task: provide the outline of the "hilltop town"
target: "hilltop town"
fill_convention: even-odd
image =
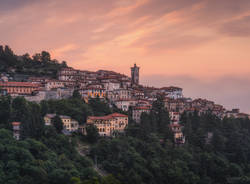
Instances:
[[[71,67],[66,67],[59,70],[57,74],[57,80],[46,76],[40,77],[35,77],[31,76],[25,79],[21,82],[15,81],[6,74],[1,72],[0,80],[1,94],[5,95],[9,94],[13,97],[22,96],[29,101],[39,102],[43,100],[68,98],[73,95],[74,90],[78,90],[84,100],[87,102],[89,98],[97,98],[108,100],[109,103],[115,105],[120,109],[124,111],[128,111],[130,107],[134,110],[133,117],[136,122],[139,122],[140,112],[150,110],[152,102],[156,100],[157,95],[161,95],[164,96],[164,101],[166,109],[170,112],[177,112],[181,114],[185,111],[190,112],[196,111],[200,114],[209,111],[213,114],[221,118],[225,117],[243,118],[249,115],[240,112],[239,109],[227,110],[221,105],[215,103],[215,102],[199,98],[193,100],[184,96],[182,88],[173,86],[159,88],[140,85],[139,80],[139,67],[135,64],[131,69],[131,77],[113,71],[101,70],[94,72],[91,71],[77,70]]]
[[[68,66],[66,62],[51,59],[50,55],[46,50],[31,56],[27,54],[20,56],[15,55],[8,46],[0,47],[0,152],[4,159],[0,164],[4,166],[0,170],[0,184],[10,180],[14,183],[36,183],[37,177],[41,177],[41,184],[46,183],[56,184],[61,183],[83,184],[88,183],[113,183],[117,184],[126,183],[188,183],[192,184],[209,183],[227,183],[227,181],[245,181],[248,175],[249,165],[247,158],[250,152],[249,141],[250,124],[249,115],[241,112],[237,109],[228,110],[221,105],[205,99],[192,99],[185,96],[182,88],[174,86],[167,86],[159,88],[145,86],[140,83],[140,67],[135,64],[130,68],[132,76],[128,76],[112,71],[102,70],[94,71],[78,70]],[[16,172],[9,172],[10,166]],[[210,166],[204,168],[204,163]],[[26,173],[24,178],[22,173]]]
[[[153,102],[157,100],[157,95],[163,97],[164,106],[169,113],[171,121],[170,127],[174,133],[174,137],[180,143],[184,143],[185,139],[182,133],[182,127],[180,124],[180,118],[182,113],[192,113],[196,112],[200,115],[208,112],[216,116],[221,119],[225,117],[232,118],[246,118],[250,117],[248,114],[240,113],[239,109],[227,110],[221,105],[215,103],[215,102],[204,99],[192,99],[184,96],[182,88],[173,86],[159,88],[140,85],[140,67],[135,64],[131,67],[131,77],[113,71],[101,70],[95,71],[79,70],[66,66],[60,68],[56,74],[56,78],[44,75],[39,77],[31,75],[26,76],[20,81],[13,79],[6,73],[1,73],[0,82],[1,95],[9,95],[13,97],[23,96],[26,100],[39,103],[43,100],[58,99],[66,99],[71,97],[76,90],[87,104],[89,99],[97,98],[107,102],[110,106],[114,106],[125,113],[131,111],[132,120],[137,123],[140,123],[142,113],[150,113]],[[68,116],[60,115],[66,131],[70,132],[79,131],[86,134],[86,124],[95,124],[99,130],[99,134],[105,136],[111,136],[113,131],[118,131],[122,132],[128,124],[128,116],[123,114],[117,113],[102,117],[89,117],[86,122],[77,122]],[[46,125],[50,125],[51,119],[57,114],[48,114],[44,117]],[[100,123],[105,124],[111,122],[112,127],[108,128],[103,127]],[[121,123],[116,126],[116,121]]]

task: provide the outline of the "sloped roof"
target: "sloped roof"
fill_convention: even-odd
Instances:
[[[5,87],[37,87],[40,85],[36,84],[29,82],[0,82],[0,86]]]
[[[18,126],[22,123],[20,122],[12,122],[12,125],[14,126]]]
[[[118,113],[114,113],[109,115],[103,116],[89,116],[88,119],[95,120],[107,120],[117,117],[127,117],[129,116],[122,114]]]

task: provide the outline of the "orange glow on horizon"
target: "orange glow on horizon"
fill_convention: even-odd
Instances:
[[[8,45],[19,54],[40,52],[47,49],[54,58],[60,61],[65,60],[69,65],[82,70],[92,70],[107,69],[130,75],[130,67],[135,61],[141,68],[140,73],[144,83],[155,85],[155,81],[149,81],[148,76],[159,76],[158,85],[166,85],[170,82],[162,83],[163,77],[170,78],[183,76],[205,82],[218,81],[222,78],[228,77],[230,82],[231,77],[243,80],[240,95],[246,97],[245,80],[250,81],[250,2],[245,1],[225,0],[216,1],[202,0],[198,2],[183,0],[178,1],[166,0],[108,0],[104,2],[92,0],[74,0],[70,1],[62,0],[56,0],[52,2],[40,1],[29,3],[10,4],[9,11],[2,11],[0,18],[0,32],[2,36],[1,43]],[[185,80],[181,79],[177,85],[182,85]],[[190,93],[196,90],[192,88]]]

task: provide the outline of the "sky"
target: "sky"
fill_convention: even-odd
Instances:
[[[91,70],[107,69],[130,75],[130,67],[135,63],[140,66],[140,82],[145,85],[158,87],[174,85],[182,87],[185,96],[195,98],[206,98],[222,105],[229,109],[234,108],[240,108],[242,112],[250,113],[250,0],[115,0],[0,0],[0,45],[8,45],[18,54],[31,53],[31,55],[45,50],[50,52],[53,57],[60,61],[65,60],[71,66],[78,69]]]

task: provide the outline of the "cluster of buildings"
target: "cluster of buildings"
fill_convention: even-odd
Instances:
[[[113,136],[118,133],[122,133],[128,124],[128,116],[123,114],[115,113],[112,114],[104,116],[89,116],[85,124],[81,125],[75,120],[68,116],[63,115],[59,115],[60,118],[63,124],[63,130],[65,134],[69,134],[73,132],[77,132],[78,131],[84,134],[87,134],[86,128],[90,125],[95,125],[97,128],[100,136]],[[57,115],[55,114],[46,114],[44,117],[44,121],[46,126],[48,126],[53,125],[53,118]]]
[[[67,135],[69,135],[74,132],[79,132],[85,135],[87,134],[87,128],[88,126],[93,125],[97,127],[98,132],[100,136],[105,136],[109,137],[124,133],[124,131],[128,124],[128,116],[124,114],[117,113],[113,113],[105,116],[89,116],[85,124],[79,125],[79,122],[73,119],[69,116],[63,115],[58,115],[59,119],[60,118],[63,125],[63,129],[62,132]],[[18,140],[20,139],[21,129],[21,122],[12,122],[13,132],[13,137]],[[45,126],[53,126],[53,119],[58,114],[46,114],[44,117]]]
[[[170,121],[170,126],[169,124],[170,131],[171,129],[174,136],[174,140],[176,144],[184,144],[185,142],[185,138],[183,134],[183,128],[185,128],[181,125],[180,118],[181,115],[180,112],[173,112],[173,111],[169,113]]]
[[[176,141],[182,143],[186,141],[182,134],[182,128],[177,117],[184,112],[191,113],[196,112],[199,114],[209,112],[221,118],[225,117],[244,118],[250,116],[246,114],[240,113],[238,109],[233,109],[232,111],[228,111],[221,105],[205,99],[197,99],[193,100],[189,98],[184,97],[182,88],[173,86],[158,88],[140,85],[139,80],[139,72],[140,68],[135,64],[131,69],[131,77],[113,71],[101,70],[94,72],[91,71],[77,70],[70,67],[62,68],[57,75],[57,79],[53,79],[46,77],[30,77],[24,82],[9,81],[7,76],[0,76],[0,91],[2,95],[8,94],[12,96],[23,96],[30,101],[40,102],[42,100],[68,98],[72,96],[74,90],[78,90],[83,100],[87,101],[91,98],[99,98],[107,101],[111,106],[115,106],[123,111],[131,111],[133,122],[140,123],[141,113],[150,113],[153,103],[157,98],[158,94],[164,97],[164,106],[170,113],[172,122],[170,126],[175,135]],[[121,132],[128,123],[128,118],[119,114],[110,115],[101,117],[88,117],[86,124],[95,124],[97,127],[100,135],[110,136],[115,132]],[[70,132],[80,129],[83,133],[86,132],[85,128],[80,125],[74,120],[66,116],[60,116],[64,124],[64,128]],[[50,119],[53,118],[54,114],[48,114],[45,118],[46,125],[50,125]]]

